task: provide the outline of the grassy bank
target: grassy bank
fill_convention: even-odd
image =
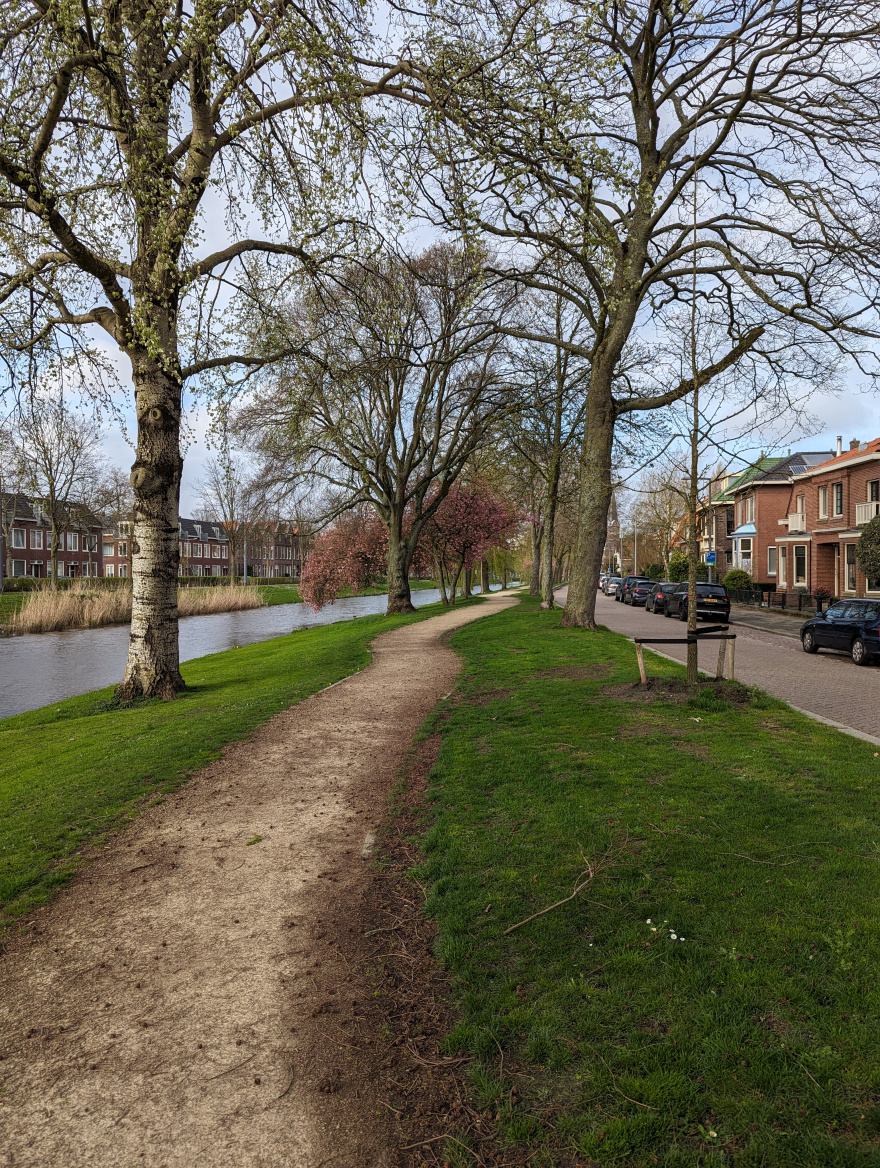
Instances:
[[[559,616],[525,605],[460,630],[452,641],[468,662],[460,692],[429,726],[444,736],[432,787],[436,816],[425,840],[430,913],[439,919],[439,955],[452,972],[463,1020],[446,1045],[474,1056],[472,1080],[481,1102],[495,1114],[501,1139],[529,1150],[529,1164],[768,1168],[880,1165],[880,928],[877,921],[879,764],[873,746],[821,727],[762,694],[706,683],[689,696],[679,666],[651,657],[651,671],[668,680],[641,701],[633,646],[620,636],[559,628]],[[600,869],[578,897],[506,935],[504,930],[567,896],[597,861]],[[445,1153],[453,1166],[474,1163],[457,1143]]]
[[[140,801],[161,796],[217,755],[226,742],[247,737],[263,720],[367,664],[369,642],[380,633],[436,614],[443,609],[437,604],[406,617],[370,617],[299,631],[291,635],[184,663],[181,669],[189,688],[175,703],[152,702],[120,709],[110,688],[0,721],[0,914],[8,919],[39,903],[68,878],[75,864],[77,849],[135,813]]]

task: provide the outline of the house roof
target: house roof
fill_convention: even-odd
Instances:
[[[808,472],[828,459],[828,452],[797,452],[783,457],[765,457],[758,460],[744,471],[738,478],[710,500],[713,505],[732,502],[737,491],[750,484],[754,485],[791,482],[794,476]]]
[[[795,473],[823,472],[834,469],[839,466],[880,454],[880,438],[861,443],[856,447],[837,455],[826,456],[823,460]]]
[[[44,512],[40,507],[38,499],[34,500],[23,494],[2,493],[2,506],[5,512],[13,499],[15,507],[13,521],[34,523],[43,527],[49,527],[50,523]],[[99,527],[103,524],[101,518],[93,514],[83,504],[71,499],[66,505],[70,519],[64,528],[81,529]]]
[[[221,524],[211,521],[180,518],[179,523],[181,538],[188,540],[215,539],[227,542],[227,537]]]
[[[710,500],[713,504],[720,503],[732,502],[735,492],[751,481],[769,472],[785,459],[777,457],[763,457],[745,469],[734,481]]]

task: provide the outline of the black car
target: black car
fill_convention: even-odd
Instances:
[[[848,652],[856,665],[867,665],[875,655],[880,655],[880,601],[851,599],[834,602],[825,613],[818,613],[801,627],[802,648],[808,653],[815,653],[822,647]]]
[[[697,603],[696,614],[698,619],[702,617],[727,621],[730,613],[730,601],[725,587],[719,584],[697,583]],[[689,600],[689,585],[685,582],[677,585],[666,597],[664,612],[665,617],[677,616],[682,622],[687,620]]]
[[[637,605],[644,605],[654,585],[654,581],[649,578],[630,575],[624,581],[621,599],[624,604]]]
[[[667,596],[678,586],[673,582],[661,582],[654,585],[646,601],[646,612],[651,612],[659,614],[665,611]]]

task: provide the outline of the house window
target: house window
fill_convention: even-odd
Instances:
[[[12,564],[12,573],[14,577],[24,577],[26,574],[26,561],[23,559],[13,559]]]
[[[775,576],[777,573],[777,551],[776,547],[769,547],[767,553],[768,563],[767,570],[769,576]]]
[[[226,559],[228,558],[228,547],[224,544],[221,549],[221,558]]]
[[[217,544],[212,544],[212,557],[216,559],[220,559],[220,546]]]
[[[198,558],[202,557],[202,548],[201,543],[195,542],[192,545],[192,556]]]
[[[115,553],[115,545],[112,543],[106,543],[106,541],[103,545],[103,556],[106,558],[113,557]]]
[[[220,565],[214,565],[212,568],[212,576],[219,577],[222,573],[222,569]]]
[[[787,585],[787,548],[784,546],[780,548],[779,569],[779,581],[783,588]]]
[[[835,483],[832,487],[833,509],[833,516],[838,517],[843,515],[843,483]]]
[[[79,538],[78,533],[72,532],[68,532],[66,535],[66,551],[79,551]]]
[[[755,495],[750,495],[745,501],[745,522],[749,523],[754,522],[755,514]]]
[[[98,547],[98,537],[95,535],[84,535],[83,540],[83,550],[87,552],[97,553]]]
[[[115,577],[115,564],[110,563],[105,566],[105,577]]]
[[[806,583],[806,545],[795,545],[794,550],[794,582],[796,586]]]
[[[868,483],[867,501],[880,501],[880,480],[873,480]]]
[[[39,529],[31,529],[30,534],[30,545],[32,549],[43,549],[43,532]]]
[[[127,542],[120,542],[118,548],[118,553],[120,557],[125,557],[128,553],[128,547]]]
[[[65,563],[62,561],[57,561],[57,573],[59,577],[65,577]]]
[[[828,519],[828,486],[823,486],[818,489],[818,499],[819,519]]]
[[[190,554],[190,545],[188,541],[181,541],[180,546],[180,555],[187,558]]]
[[[119,565],[118,576],[121,577],[128,577],[128,566],[125,562]]]
[[[12,533],[12,544],[13,548],[26,548],[25,535],[25,529],[17,528],[13,528]]]
[[[796,509],[797,513],[801,515],[805,513],[805,496],[801,494],[796,497]]]
[[[847,544],[845,550],[846,578],[846,590],[853,593],[856,589],[856,544]]]

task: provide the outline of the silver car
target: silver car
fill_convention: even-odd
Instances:
[[[622,585],[622,578],[618,576],[610,576],[605,583],[605,594],[609,596],[615,596]]]

